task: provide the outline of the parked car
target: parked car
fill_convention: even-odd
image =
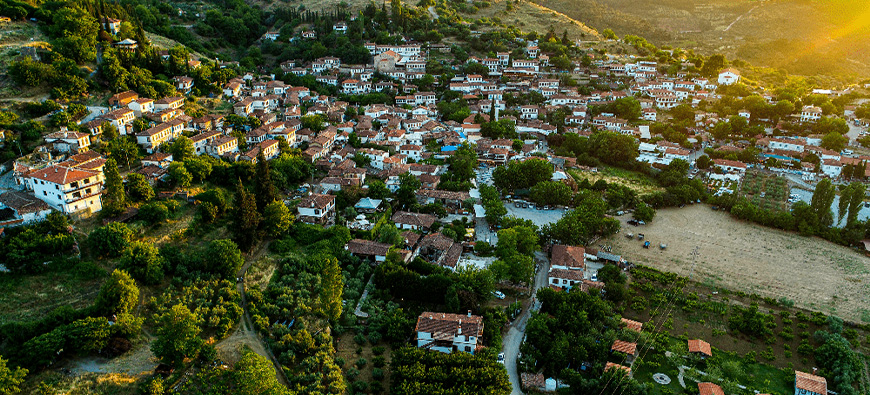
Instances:
[[[651,243],[649,241],[645,241],[643,245],[643,247],[648,249],[650,247]]]
[[[493,291],[493,295],[498,299],[502,300],[505,299],[505,294],[500,291]]]
[[[592,274],[590,280],[593,281],[598,281],[597,272],[596,274]]]
[[[502,353],[499,353],[497,357],[497,362],[503,364],[505,363],[505,355],[502,351]]]

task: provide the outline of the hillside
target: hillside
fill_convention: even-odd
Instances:
[[[870,39],[866,36],[870,28],[870,13],[862,3],[848,0],[815,1],[805,0],[731,1],[727,0],[536,0],[537,4],[559,11],[600,31],[606,28],[613,29],[618,35],[633,34],[645,37],[658,46],[669,45],[698,50],[704,53],[723,53],[730,59],[740,59],[759,65],[783,68],[794,74],[809,75],[823,74],[847,80],[870,71]]]
[[[599,38],[598,32],[586,25],[564,14],[525,0],[519,1],[500,0],[492,2],[489,7],[481,8],[476,13],[467,15],[474,18],[485,18],[496,19],[506,25],[513,25],[523,31],[536,31],[540,33],[545,33],[551,30],[558,34],[567,30],[569,38],[578,39],[590,39]]]

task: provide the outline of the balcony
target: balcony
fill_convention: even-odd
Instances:
[[[84,182],[75,182],[71,183],[68,187],[62,188],[63,193],[67,194],[85,189],[85,188],[97,186],[98,190],[102,185],[102,181],[99,177],[95,176],[88,179],[90,181],[86,183]]]

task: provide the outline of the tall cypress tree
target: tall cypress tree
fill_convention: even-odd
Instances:
[[[255,191],[257,207],[260,212],[264,210],[266,206],[277,199],[274,184],[271,178],[270,169],[269,165],[262,152],[260,152],[257,157],[257,166],[255,176]]]
[[[126,196],[123,184],[123,180],[118,169],[117,164],[114,159],[109,158],[104,166],[105,184],[105,190],[102,195],[103,205],[103,209],[110,215],[114,215],[123,211],[127,205]]]
[[[254,195],[248,191],[239,180],[237,186],[235,199],[234,203],[235,207],[235,213],[234,220],[230,228],[233,235],[233,239],[243,251],[249,251],[258,239],[258,228],[261,221],[261,217],[258,211]]]

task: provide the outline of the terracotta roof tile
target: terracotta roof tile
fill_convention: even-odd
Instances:
[[[637,344],[616,339],[611,347],[611,351],[615,351],[631,355],[634,355],[637,349]]]

